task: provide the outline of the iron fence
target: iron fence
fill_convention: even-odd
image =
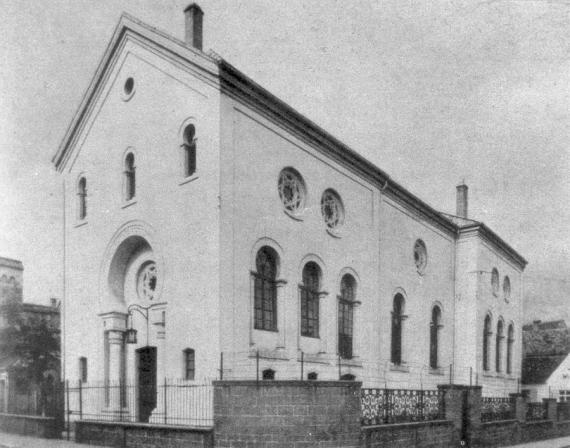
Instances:
[[[527,402],[526,405],[526,420],[528,421],[547,420],[547,402]]]
[[[482,397],[481,408],[481,421],[485,422],[516,419],[516,407],[515,409],[516,398],[512,397]]]
[[[207,380],[199,382],[180,379],[164,379],[161,383],[153,382],[145,384],[135,384],[127,382],[114,383],[106,381],[98,382],[68,384],[66,391],[67,410],[70,420],[86,420],[152,423],[170,425],[195,426],[213,426],[213,387],[211,381]]]
[[[570,420],[570,402],[558,402],[557,405],[557,420],[560,421],[566,421]]]
[[[365,426],[407,422],[417,422],[444,419],[445,413],[443,391],[435,390],[382,389],[380,388],[363,388],[361,391],[361,424]]]

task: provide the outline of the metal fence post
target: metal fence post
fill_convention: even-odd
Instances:
[[[339,352],[337,360],[338,364],[338,370],[339,380],[340,380],[342,376],[341,371],[341,361],[340,354]]]
[[[164,381],[164,424],[167,424],[167,379],[165,376]]]
[[[221,352],[220,355],[220,380],[223,380],[224,362],[223,357],[223,352]]]
[[[79,419],[82,420],[82,381],[80,378],[78,382],[79,388]]]
[[[301,378],[299,379],[303,380],[304,376],[304,353],[305,352],[301,351]]]
[[[256,355],[256,381],[259,382],[259,350],[257,350]]]
[[[67,431],[66,429],[67,437],[68,442],[70,439],[70,419],[71,411],[69,405],[69,380],[65,380],[66,400],[66,409]]]

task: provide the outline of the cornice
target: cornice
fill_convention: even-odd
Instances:
[[[487,226],[483,222],[470,225],[459,228],[458,233],[459,237],[464,236],[469,236],[471,233],[480,237],[497,249],[512,262],[518,266],[523,271],[528,263],[529,262]]]

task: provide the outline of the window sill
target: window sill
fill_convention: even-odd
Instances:
[[[320,338],[320,336],[316,335],[318,336],[312,336],[304,334],[301,334],[301,337],[310,339],[315,340],[321,339]]]
[[[431,375],[440,376],[444,376],[445,374],[443,369],[439,367],[437,368],[430,368],[429,373]]]
[[[339,239],[343,237],[343,231],[339,229],[332,229],[328,227],[326,227],[326,232],[331,236],[335,238]]]
[[[409,373],[410,371],[410,367],[404,364],[393,364],[393,362],[390,366],[390,371],[401,372],[405,373]]]
[[[315,354],[307,353],[303,353],[302,357],[301,358],[301,353],[298,353],[297,357],[297,361],[299,362],[308,363],[323,364],[330,365],[328,357],[326,353],[319,353]]]
[[[280,331],[276,328],[274,329],[269,329],[255,328],[254,326],[254,331],[268,332],[273,333],[277,333]]]
[[[84,220],[80,220],[75,223],[74,226],[76,228],[84,226],[88,224],[88,222],[85,218]]]
[[[304,221],[305,217],[304,218],[305,213],[305,209],[304,209],[299,212],[295,213],[290,211],[286,209],[283,209],[283,212],[289,217],[294,220],[299,221]]]
[[[121,207],[123,209],[124,209],[133,205],[137,203],[137,199],[135,198],[132,199],[123,203]]]
[[[262,359],[286,360],[287,362],[290,358],[286,355],[286,351],[282,349],[274,349],[250,348],[248,358],[257,358],[258,355]]]
[[[192,175],[185,177],[178,183],[180,186],[191,182],[198,179],[199,177],[197,173],[192,174]]]
[[[340,358],[340,365],[342,366],[355,367],[363,367],[363,364],[361,360],[356,357],[352,357],[354,358],[346,359]]]

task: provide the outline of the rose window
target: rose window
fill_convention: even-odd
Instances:
[[[155,263],[149,263],[142,267],[139,273],[137,283],[138,294],[141,299],[152,301],[153,300],[156,288],[157,280],[157,271]]]
[[[303,181],[299,173],[291,169],[285,169],[280,172],[278,183],[278,189],[280,198],[286,210],[287,211],[294,214],[298,213],[303,209],[305,200],[305,189]]]
[[[342,225],[344,220],[344,211],[342,203],[339,196],[333,190],[326,190],[323,194],[321,201],[321,212],[326,225],[330,229],[336,229]]]

